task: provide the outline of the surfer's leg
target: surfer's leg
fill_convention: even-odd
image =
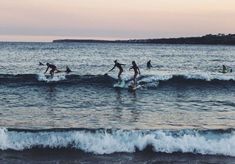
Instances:
[[[52,69],[50,72],[51,77],[55,76],[54,75],[55,69]]]
[[[64,72],[57,69],[53,72],[56,73],[57,73]]]
[[[120,69],[118,76],[118,81],[121,82],[121,75],[123,71],[121,70]]]
[[[134,76],[133,81],[134,79],[134,85],[138,84],[137,83],[137,79],[136,81],[137,75],[137,73],[135,73]]]

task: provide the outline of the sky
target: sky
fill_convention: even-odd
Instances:
[[[63,39],[67,38],[76,39],[125,39],[162,38],[189,36],[200,36],[211,33],[213,34],[224,33],[235,33],[235,0],[0,0],[0,41],[50,41],[54,39]]]

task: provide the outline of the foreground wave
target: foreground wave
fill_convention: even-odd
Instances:
[[[128,130],[106,129],[61,129],[39,130],[15,129],[0,128],[0,150],[4,151],[13,150],[18,151],[34,149],[69,149],[67,150],[74,149],[88,153],[101,154],[124,153],[122,152],[133,153],[137,151],[143,151],[151,147],[151,151],[161,153],[174,153],[178,152],[183,153],[190,153],[208,155],[218,155],[231,156],[235,157],[235,129],[221,130],[155,130]]]
[[[43,84],[69,84],[73,85],[80,84],[96,84],[109,86],[113,86],[113,84],[118,80],[108,75],[81,75],[73,74],[69,75],[63,74],[58,74],[51,78],[47,75],[41,74],[19,74],[15,75],[11,74],[0,74],[0,84],[16,83],[25,84],[34,84],[38,85]],[[210,75],[204,74],[206,75],[200,74],[190,74],[186,75],[146,75],[138,77],[138,83],[150,88],[153,87],[153,88],[158,86],[158,84],[163,85],[169,85],[180,84],[185,85],[196,84],[200,84],[225,85],[231,85],[235,86],[235,77],[231,76],[227,77],[227,76]],[[127,85],[132,81],[132,78],[125,78]]]

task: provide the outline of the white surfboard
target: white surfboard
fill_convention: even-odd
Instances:
[[[124,88],[125,86],[125,81],[123,79],[122,81],[114,84],[113,87],[116,88]]]

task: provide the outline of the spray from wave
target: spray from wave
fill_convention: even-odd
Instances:
[[[144,151],[148,146],[152,147],[152,151],[157,152],[172,153],[176,152],[187,153],[191,153],[213,155],[235,156],[235,134],[234,130],[225,130],[227,131],[220,130],[216,131],[210,130],[205,131],[191,130],[181,130],[177,131],[163,130],[111,130],[99,129],[95,130],[83,129],[49,130],[36,131],[28,130],[9,130],[5,128],[0,128],[0,148],[2,151],[7,150],[17,150],[15,151],[37,148],[47,148],[56,149],[65,148],[67,149],[72,148],[86,152],[97,154],[110,154],[120,152],[124,152],[133,153],[137,151]]]
[[[48,82],[57,82],[66,80],[66,75],[64,74],[57,74],[52,77],[48,76],[44,74],[37,74],[37,80],[39,81],[46,82],[50,83]]]

